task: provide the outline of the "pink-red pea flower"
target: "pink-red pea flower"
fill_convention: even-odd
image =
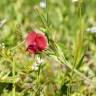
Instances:
[[[34,32],[29,32],[27,35],[26,39],[27,49],[28,52],[34,54],[32,53],[42,52],[45,48],[46,50],[47,44],[47,38],[44,33],[40,33],[36,32],[32,31]]]

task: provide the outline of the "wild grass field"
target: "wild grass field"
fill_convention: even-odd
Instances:
[[[96,0],[0,0],[0,96],[96,96]]]

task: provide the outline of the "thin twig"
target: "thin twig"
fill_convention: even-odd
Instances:
[[[23,44],[24,44],[25,40],[21,42],[14,47],[10,49],[11,51],[14,50],[19,47]]]

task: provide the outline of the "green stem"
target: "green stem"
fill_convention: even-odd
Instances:
[[[12,65],[12,69],[13,81],[13,96],[15,96],[15,66],[14,57],[13,59]]]
[[[48,9],[48,0],[44,0],[46,1],[46,16],[47,26],[49,26],[49,20]]]
[[[21,46],[21,45],[25,43],[25,40],[21,42],[14,47],[10,49],[11,51],[16,49]]]
[[[82,15],[81,14],[82,14],[81,1],[78,1],[79,3],[78,9],[79,9],[79,21],[80,21],[80,31],[77,33],[77,36],[76,36],[75,55],[74,55],[73,69],[71,73],[71,75],[73,78],[74,70],[78,66],[79,63],[82,55],[82,49],[83,49],[83,29],[85,29],[83,28],[83,20],[82,20]],[[71,79],[72,79],[72,78]]]

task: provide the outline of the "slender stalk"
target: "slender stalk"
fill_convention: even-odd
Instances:
[[[47,25],[49,28],[49,20],[48,9],[48,0],[45,0],[46,4],[46,17]]]
[[[76,39],[75,52],[74,58],[73,67],[71,72],[70,85],[72,81],[74,77],[73,78],[74,72],[77,73],[79,74],[77,75],[80,75],[83,79],[86,78],[85,76],[78,71],[76,69],[76,68],[78,65],[80,61],[82,54],[83,53],[84,54],[82,50],[83,48],[83,37],[84,39],[83,34],[83,28],[84,30],[83,25],[83,21],[81,13],[82,14],[81,2],[82,3],[81,1],[78,1],[79,5],[78,6],[79,11],[78,9],[79,13],[79,17],[80,25],[80,30],[77,34]],[[87,79],[87,81],[91,81],[89,80]],[[79,72],[80,73],[78,73],[78,72]]]
[[[81,1],[78,1],[79,5],[78,3],[78,8],[77,8],[79,12],[78,11],[79,15],[80,27],[80,31],[76,33],[76,41],[74,55],[73,66],[69,67],[72,68],[71,72],[70,76],[71,74],[70,79],[70,84],[69,89],[71,86],[71,84],[73,80],[74,76],[73,77],[74,73],[74,72],[78,74],[80,76],[82,76],[81,73],[77,73],[80,72],[75,69],[79,62],[81,58],[82,53],[83,41],[83,32],[82,21],[81,10],[82,12],[81,7]],[[85,78],[84,75],[83,78]],[[71,90],[69,91],[71,92]],[[71,94],[72,93],[70,93],[70,94]]]
[[[14,57],[13,59],[12,65],[12,69],[13,81],[13,96],[15,96],[15,66]]]
[[[81,14],[82,13],[81,2],[82,1],[78,1],[79,5],[78,6],[79,11],[78,9],[79,13],[79,17],[80,25],[80,30],[81,31],[77,32],[76,40],[75,51],[74,58],[73,67],[75,67],[77,66],[80,60],[82,55],[83,41],[83,28],[84,30],[83,26],[83,22]],[[73,68],[73,69],[74,69],[75,68]]]
[[[26,42],[25,41],[25,40],[21,42],[14,47],[10,49],[11,51],[14,50],[19,47]]]

